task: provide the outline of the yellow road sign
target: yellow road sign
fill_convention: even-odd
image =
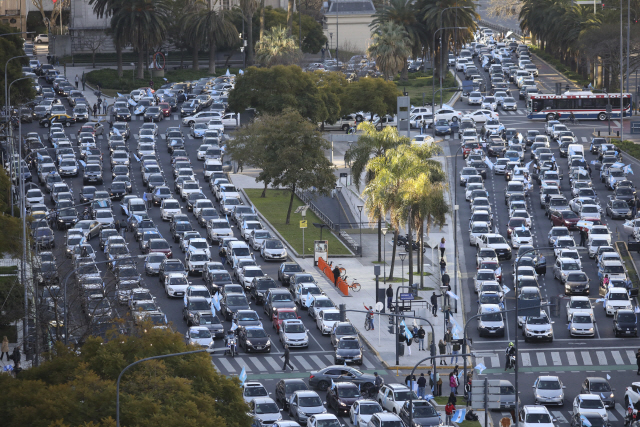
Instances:
[[[300,223],[300,228],[307,228],[307,220],[301,220]]]

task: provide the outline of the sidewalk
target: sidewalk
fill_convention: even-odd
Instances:
[[[314,264],[313,258],[292,258],[315,277],[321,288],[336,304],[346,304],[347,310],[364,311],[364,304],[375,307],[376,297],[376,290],[374,270],[378,257],[377,249],[378,245],[377,231],[363,227],[362,239],[363,257],[337,258],[333,261],[345,269],[349,279],[356,279],[362,286],[361,290],[346,297],[338,290]],[[418,351],[418,342],[411,345],[411,355],[400,356],[396,366],[396,354],[395,337],[389,334],[388,317],[376,315],[374,325],[375,329],[370,331],[364,329],[365,313],[348,312],[348,317],[371,349],[388,368],[411,368],[429,355],[428,339],[424,339],[426,351]],[[433,327],[436,345],[443,338],[445,331],[444,315],[442,311],[443,301],[439,298],[439,312],[435,318],[431,313],[429,299],[435,290],[439,296],[439,265],[433,265],[432,259],[439,260],[439,251],[427,249],[425,255],[425,272],[433,274],[424,278],[424,289],[418,291],[418,298],[412,307],[416,317],[423,318],[415,321],[418,326],[423,326],[429,337],[431,333],[430,322]],[[449,222],[441,229],[432,229],[426,241],[434,243],[434,248],[443,236],[446,240],[448,249],[445,253],[452,289],[457,289],[454,279],[453,268],[454,263],[453,240],[454,229]],[[341,208],[351,211],[354,218],[358,218],[357,204],[363,205],[354,184],[345,182],[343,177],[342,182],[345,201]],[[259,171],[245,168],[243,173],[230,175],[232,181],[238,188],[264,188],[253,179]],[[379,289],[385,289],[389,286],[383,282],[384,273],[389,274],[393,249],[391,232],[386,234],[383,241],[383,248],[386,265],[380,264],[381,270]],[[344,152],[347,147],[347,143],[340,145],[334,144],[333,161],[337,168],[336,174],[350,172],[344,165]],[[404,269],[399,255],[405,248],[398,247],[396,253],[394,279],[403,276],[408,279],[408,260],[404,260]],[[452,314],[453,322],[463,326],[463,310],[460,300],[457,312]],[[353,230],[350,235],[358,244],[360,237],[359,230]],[[411,328],[415,320],[408,318],[413,314],[407,313],[406,324]],[[444,163],[446,169],[445,154],[435,159]],[[362,213],[363,223],[368,217],[364,209]],[[393,283],[392,287],[395,293],[400,283]],[[460,356],[456,362],[462,367],[463,361]],[[420,363],[425,367],[430,365],[429,361]],[[419,276],[414,275],[414,282],[419,282]],[[447,357],[447,365],[451,365],[451,359]],[[462,339],[462,330],[460,325],[459,334]],[[418,270],[414,261],[414,271]],[[450,369],[454,366],[441,366]],[[403,282],[408,287],[408,281]]]

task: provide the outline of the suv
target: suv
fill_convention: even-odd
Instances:
[[[552,323],[545,311],[541,310],[539,317],[528,316],[524,323],[523,329],[525,342],[531,340],[538,341],[547,340],[552,343],[553,339],[553,330]]]
[[[384,410],[391,412],[395,414],[399,413],[405,401],[408,401],[410,394],[414,394],[413,399],[418,400],[417,396],[405,385],[396,383],[386,384],[381,386],[376,398]]]
[[[34,43],[39,44],[45,43],[49,43],[49,38],[48,34],[39,34],[35,37],[34,42]]]
[[[541,405],[524,405],[518,415],[519,421],[523,427],[554,427],[557,420],[553,418],[546,407]]]

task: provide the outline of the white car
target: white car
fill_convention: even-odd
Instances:
[[[462,119],[462,113],[453,109],[452,107],[447,106],[443,106],[443,108],[436,110],[435,115],[435,121],[437,122],[438,120],[445,119],[450,122],[454,122],[458,121]]]
[[[291,348],[306,348],[309,344],[308,332],[302,321],[298,319],[290,319],[286,320],[283,320],[281,327],[279,329],[279,337],[280,341],[283,345],[287,345]]]
[[[593,315],[593,307],[588,296],[571,296],[570,300],[566,305],[567,317],[567,321],[570,321],[573,313],[578,311],[583,312],[589,312],[592,317]]]
[[[555,427],[554,423],[556,419],[552,417],[547,408],[541,405],[524,405],[521,410],[519,417],[520,417],[520,422],[523,427]]]
[[[482,92],[478,92],[474,91],[469,93],[468,100],[468,105],[479,105],[482,103],[483,97],[481,93]]]
[[[596,205],[582,205],[579,214],[580,218],[586,220],[601,220],[600,208]]]
[[[273,239],[266,239],[263,243],[260,248],[260,255],[265,261],[270,260],[280,260],[284,261],[288,256],[287,250],[283,244],[279,239],[271,238]]]
[[[268,392],[262,383],[254,381],[247,381],[242,385],[243,391],[243,398],[246,403],[250,402],[256,398],[265,397],[269,396]]]
[[[486,248],[494,249],[499,259],[511,259],[512,255],[511,248],[504,237],[502,235],[494,233],[491,233],[480,236],[478,244],[475,246],[479,249]]]
[[[340,314],[339,310],[335,309],[324,309],[316,313],[316,324],[317,328],[321,331],[322,335],[329,335],[333,328],[334,324],[340,320]]]
[[[511,237],[511,244],[513,248],[518,248],[523,245],[529,245],[533,243],[533,239],[531,231],[527,228],[523,229],[517,228],[512,231]]]
[[[207,144],[203,144],[199,146],[197,150],[197,159],[200,160],[205,160],[205,156],[206,152],[209,148],[213,148],[213,145]]]
[[[573,238],[569,236],[560,236],[555,240],[554,245],[554,253],[556,257],[556,258],[560,256],[560,251],[565,248],[576,248],[576,246],[575,242]]]
[[[608,421],[608,415],[605,407],[600,396],[592,394],[580,394],[576,396],[573,402],[573,413],[576,414],[587,412],[593,412],[597,413],[601,415],[605,421]]]
[[[199,347],[206,348],[208,352],[213,352],[213,343],[214,345],[213,337],[211,333],[207,327],[203,326],[191,326],[185,335],[185,340],[187,345],[191,345]]]
[[[481,109],[484,110],[488,110],[494,113],[497,109],[497,103],[496,99],[492,96],[484,96],[482,100],[481,105]]]
[[[202,238],[192,238],[188,240],[187,252],[192,251],[201,251],[205,253],[207,257],[211,258],[211,252],[210,247],[206,239]]]
[[[498,113],[485,109],[480,109],[467,114],[462,118],[472,120],[476,123],[484,123],[488,120],[493,119],[498,120],[499,118]]]
[[[575,310],[572,314],[572,316],[569,322],[570,337],[579,337],[584,336],[595,337],[595,323],[592,311],[584,310]]]
[[[253,250],[260,250],[261,247],[265,240],[272,238],[271,233],[267,230],[254,230],[251,234],[249,238],[249,244]]]
[[[297,283],[293,293],[294,301],[298,306],[302,307],[306,307],[307,301],[310,295],[314,298],[321,295],[324,295],[320,289],[315,283],[307,282]]]
[[[383,412],[383,410],[379,403],[372,400],[358,400],[353,403],[350,409],[349,416],[351,422],[353,426],[358,427],[366,427],[371,419],[371,418],[374,413]]]
[[[221,218],[219,219],[210,219],[207,223],[207,236],[210,241],[220,243],[224,237],[233,237],[233,231],[230,225],[226,219]]]
[[[210,120],[207,122],[207,126],[209,130],[216,130],[223,134],[224,130],[224,126],[225,127],[222,121],[218,118]]]
[[[474,278],[474,289],[477,294],[480,290],[481,286],[486,282],[496,282],[495,271],[490,269],[479,269]]]
[[[170,273],[165,276],[164,286],[166,295],[169,297],[183,297],[189,285],[189,282],[185,274],[186,273]]]
[[[603,304],[603,307],[607,316],[613,316],[617,310],[622,309],[626,309],[631,310],[633,307],[626,289],[624,288],[610,288],[604,298],[605,300]]]
[[[536,405],[547,404],[545,405],[556,404],[560,406],[564,406],[564,387],[558,376],[548,376],[544,375],[537,378],[533,386],[534,401]]]
[[[246,266],[238,271],[238,280],[245,290],[251,289],[253,280],[256,277],[260,277],[265,275],[260,267],[256,266]]]
[[[480,237],[481,236],[490,232],[491,231],[488,223],[480,221],[475,221],[471,224],[470,237],[470,246],[476,246]]]
[[[182,124],[185,126],[190,126],[195,123],[206,123],[215,118],[219,120],[222,116],[220,112],[212,111],[201,111],[192,116],[184,117],[182,120]]]
[[[99,209],[95,211],[94,217],[95,215],[95,220],[101,223],[103,228],[112,228],[115,224],[115,219],[111,210],[112,209]]]
[[[382,385],[378,393],[377,398],[378,402],[382,405],[383,409],[398,415],[405,402],[409,400],[409,396],[413,393],[412,399],[418,399],[414,392],[409,389],[406,385],[395,383]]]
[[[180,203],[175,199],[164,199],[161,204],[160,210],[162,219],[166,221],[170,220],[174,215],[182,213]]]
[[[44,204],[44,195],[43,195],[41,190],[36,188],[35,189],[31,189],[27,191],[26,196],[27,206],[29,206],[37,204]]]
[[[312,319],[316,319],[319,312],[326,309],[334,309],[336,308],[334,304],[329,297],[325,296],[316,296],[308,309],[308,314]]]

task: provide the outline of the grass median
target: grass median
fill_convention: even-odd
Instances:
[[[405,92],[410,96],[411,105],[424,105],[423,101],[430,104],[433,100],[433,82],[431,69],[424,72],[410,73],[407,80],[393,80],[400,91]],[[456,87],[458,86],[456,79],[450,72],[446,72],[445,78],[443,82],[443,88]],[[456,91],[443,90],[442,101],[446,104]],[[439,104],[440,100],[440,84],[438,79],[435,83],[436,103]]]
[[[290,224],[285,224],[291,193],[286,190],[267,190],[266,197],[261,198],[262,189],[244,189],[245,193],[255,207],[271,224],[280,234],[298,253],[302,254],[303,243],[302,230],[299,226],[299,221],[303,218],[298,214],[294,214],[295,209],[305,204],[296,196],[294,198]],[[312,223],[323,223],[311,210],[307,210],[306,217],[308,228],[305,229],[304,250],[305,255],[313,255],[313,240],[320,240],[320,228],[316,228]],[[328,240],[329,255],[350,255],[349,250],[334,236],[325,229],[322,234],[322,240]]]

